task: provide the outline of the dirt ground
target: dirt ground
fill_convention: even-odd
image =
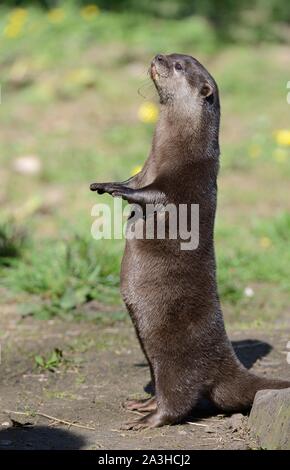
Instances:
[[[75,323],[57,320],[43,321],[31,317],[21,318],[15,311],[15,305],[3,305],[0,320],[1,344],[0,427],[0,449],[250,449],[258,448],[256,443],[250,439],[247,429],[247,417],[242,415],[224,416],[207,409],[196,410],[189,419],[190,423],[139,432],[120,430],[120,424],[135,417],[133,414],[122,409],[121,403],[129,397],[143,396],[149,379],[149,372],[129,322],[117,322],[111,326],[99,325],[86,321]],[[238,331],[231,326],[229,333],[237,353],[244,364],[262,375],[289,378],[290,370],[286,360],[286,345],[290,338],[290,323],[287,328],[259,330],[255,329]],[[48,357],[55,348],[62,350],[63,358],[53,371],[43,370],[36,365],[35,356],[40,353]],[[61,423],[53,418],[66,421],[71,424]]]

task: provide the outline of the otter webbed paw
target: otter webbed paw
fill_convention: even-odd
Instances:
[[[114,197],[120,197],[127,201],[131,204],[138,204],[144,206],[147,204],[165,204],[167,200],[165,193],[157,189],[156,188],[153,183],[145,187],[139,188],[134,189],[121,183],[92,183],[89,188],[93,191],[97,191],[99,195],[106,193],[110,194]]]
[[[129,202],[134,202],[134,199],[132,199],[134,196],[135,191],[134,190],[130,188],[122,187],[122,188],[115,190],[111,193],[113,197],[120,197],[123,199],[128,201]]]
[[[135,190],[121,184],[115,183],[92,183],[90,186],[91,191],[96,191],[99,195],[106,193],[110,194],[114,197],[121,197],[129,202],[135,202],[136,193],[138,194]]]
[[[167,418],[163,415],[157,410],[155,410],[147,415],[136,420],[128,422],[122,425],[121,428],[123,430],[139,430],[143,429],[160,427],[164,425],[173,423],[174,421]]]
[[[134,411],[147,412],[156,410],[157,406],[156,397],[152,397],[148,399],[134,400],[128,400],[123,403],[123,408],[127,410],[128,411]]]
[[[111,194],[115,191],[119,190],[123,187],[121,184],[111,183],[93,183],[90,185],[90,189],[91,191],[95,191],[99,194],[102,194],[106,193]]]

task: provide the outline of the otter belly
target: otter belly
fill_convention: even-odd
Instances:
[[[180,323],[184,325],[193,326],[201,320],[212,322],[215,317],[219,315],[219,308],[217,303],[216,288],[213,278],[207,275],[208,263],[200,263],[200,255],[178,252],[176,248],[177,242],[173,245],[171,240],[163,241],[163,249],[159,245],[145,241],[131,240],[127,241],[121,269],[121,290],[122,296],[135,325],[142,332],[142,336],[151,335],[153,329],[159,330],[170,328],[176,331],[176,324]],[[164,257],[164,250],[168,251]],[[205,295],[200,295],[203,290]]]

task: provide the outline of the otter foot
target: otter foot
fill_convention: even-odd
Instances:
[[[170,424],[171,421],[164,416],[162,415],[156,410],[141,418],[137,420],[131,421],[124,424],[121,427],[122,430],[138,430],[150,428],[154,428],[162,426],[166,424]]]
[[[124,408],[129,411],[134,411],[136,410],[142,412],[152,411],[156,410],[157,406],[156,400],[155,397],[152,397],[148,399],[136,400],[127,400],[123,405]]]

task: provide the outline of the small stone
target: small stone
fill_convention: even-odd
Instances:
[[[249,286],[245,288],[244,291],[244,295],[249,298],[253,297],[254,295],[254,290]]]
[[[47,377],[41,376],[38,378],[39,383],[40,382],[46,382],[47,381]]]
[[[240,413],[236,413],[238,414],[234,414],[229,418],[228,423],[228,427],[234,432],[238,431],[243,425],[244,420],[244,416]]]
[[[25,175],[38,175],[41,171],[42,166],[40,160],[37,156],[33,155],[28,155],[16,158],[13,162],[13,169],[18,173]]]

